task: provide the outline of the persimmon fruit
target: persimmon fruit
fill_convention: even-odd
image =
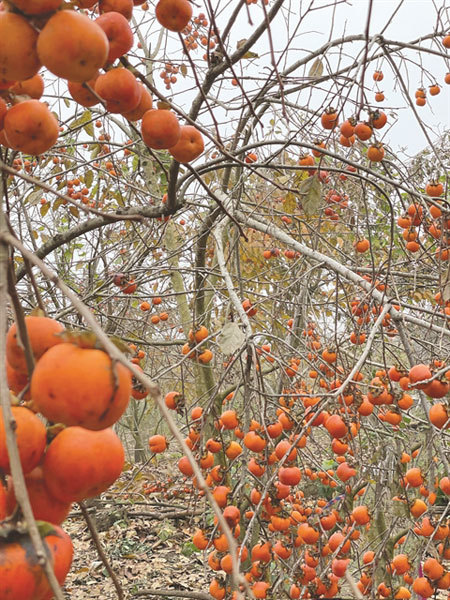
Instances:
[[[98,9],[101,14],[108,14],[113,13],[119,14],[128,20],[132,19],[133,9],[133,0],[99,0]]]
[[[176,160],[181,163],[187,163],[193,161],[201,155],[204,149],[204,143],[202,135],[194,126],[187,125],[180,128],[180,137],[177,143],[173,146],[169,147],[169,152],[173,157]]]
[[[28,79],[34,76],[42,65],[37,50],[38,33],[24,17],[12,12],[0,12],[0,81],[20,81]]]
[[[124,449],[120,440],[116,433],[109,428],[98,431],[93,431],[80,427],[68,427],[59,433],[52,441],[48,447],[43,462],[43,470],[45,483],[50,493],[62,502],[79,502],[87,498],[94,497],[107,490],[121,474],[125,459]]]
[[[48,13],[53,12],[59,8],[62,4],[62,0],[8,0],[8,3],[14,6],[27,15],[40,15]]]
[[[70,94],[75,101],[83,106],[87,107],[91,107],[96,105],[100,102],[98,98],[86,85],[87,84],[93,91],[95,88],[95,83],[97,79],[98,74],[93,78],[87,82],[81,83],[68,81],[68,89]]]
[[[37,45],[38,56],[42,64],[55,75],[67,80],[81,83],[94,78],[97,72],[107,61],[109,50],[109,44],[107,36],[101,27],[84,14],[71,10],[63,10],[55,13],[47,22],[39,34]]]
[[[109,50],[106,62],[111,63],[125,54],[133,47],[133,33],[127,19],[124,15],[118,12],[105,12],[94,21],[105,33],[109,43]]]
[[[28,385],[29,381],[27,374],[18,371],[12,368],[10,364],[6,360],[6,372],[8,387],[12,392],[16,395],[20,394],[24,388]],[[24,398],[26,400],[30,400],[30,394],[29,389]]]
[[[44,80],[40,74],[37,74],[32,77],[28,79],[21,81],[16,82],[10,89],[10,92],[19,95],[26,95],[33,99],[39,100],[42,96],[44,91]]]
[[[15,422],[15,433],[22,469],[25,474],[33,470],[39,463],[44,453],[46,445],[46,429],[43,423],[36,414],[27,408],[20,406],[14,406],[11,408],[13,418]],[[6,435],[2,413],[0,410],[0,471],[2,470],[6,473],[10,473],[10,466],[9,457],[6,444]]]
[[[142,86],[139,86],[135,76],[129,71],[123,68],[113,68],[97,78],[95,85],[95,90],[97,94],[105,100],[107,110],[112,113],[127,113],[137,108],[141,99],[142,91]]]
[[[42,467],[38,464],[32,471],[25,475],[25,482],[33,514],[36,520],[45,521],[58,525],[64,521],[69,513],[72,505],[70,502],[61,502],[50,493],[45,483]],[[14,491],[14,485],[11,476],[8,480],[7,496],[8,514],[12,513],[16,506],[16,499]]]
[[[37,363],[31,379],[31,395],[36,408],[49,420],[70,426],[77,425],[93,430],[101,430],[111,426],[118,420],[127,407],[131,391],[131,375],[129,370],[119,363],[113,363],[108,355],[100,349],[82,348],[72,343],[63,343],[48,350]]]
[[[51,113],[46,104],[34,99],[31,99],[12,106],[8,111],[5,117],[4,126],[4,132],[9,145],[14,149],[32,155],[38,155],[42,154],[48,150],[56,143],[59,133],[59,126],[55,116]]]
[[[161,453],[165,451],[167,449],[168,445],[165,436],[157,434],[158,435],[151,436],[149,439],[149,447],[151,452],[156,453]]]
[[[158,4],[156,5],[155,14],[158,21],[162,26],[174,32],[181,32],[189,22],[192,16],[193,11],[191,3],[187,0],[159,0]]]
[[[53,594],[42,566],[34,549],[33,544],[28,534],[13,532],[6,538],[0,537],[0,598],[7,600],[51,600]],[[43,537],[44,547],[52,565],[57,581],[62,585],[71,566],[73,555],[73,546],[70,537],[59,526],[48,524],[45,528],[49,530]]]
[[[146,145],[153,149],[167,149],[174,146],[179,140],[181,133],[181,129],[177,118],[174,113],[168,110],[154,109],[150,109],[143,115],[141,125],[141,131],[143,140]]]
[[[140,83],[138,84],[142,89],[141,98],[139,103],[136,108],[131,111],[122,113],[125,118],[130,121],[137,121],[141,119],[148,110],[152,109],[153,101],[149,91],[148,91],[147,87]]]

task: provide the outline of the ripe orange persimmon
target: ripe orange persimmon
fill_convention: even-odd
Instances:
[[[412,467],[406,472],[405,477],[406,480],[411,487],[420,487],[423,483],[424,480],[420,468],[416,467]]]
[[[419,498],[416,498],[413,502],[410,507],[410,511],[412,515],[416,518],[417,518],[427,511],[428,508],[424,501]]]
[[[207,349],[204,350],[204,351],[198,354],[197,359],[201,364],[206,364],[210,362],[213,358],[213,354],[211,350]]]
[[[318,540],[320,536],[320,532],[307,523],[302,523],[298,526],[297,533],[305,543],[310,545],[315,544]]]
[[[192,541],[195,546],[200,550],[203,550],[207,548],[210,544],[209,540],[206,538],[205,534],[201,529],[197,529],[193,536]]]
[[[349,138],[353,136],[355,127],[356,125],[356,120],[353,118],[349,118],[341,124],[340,128],[340,132],[344,137]]]
[[[364,253],[365,252],[370,248],[370,244],[369,240],[365,239],[364,239],[354,242],[354,244],[355,250],[360,253]]]
[[[382,161],[385,155],[385,151],[382,146],[381,144],[374,144],[369,147],[367,151],[367,155],[368,159],[372,162],[378,162]]]
[[[47,448],[43,463],[43,470],[45,482],[50,493],[62,502],[78,502],[86,498],[97,496],[108,488],[120,476],[125,460],[124,450],[120,440],[115,432],[109,428],[98,431],[93,431],[80,427],[75,426],[66,428],[55,437]]]
[[[446,495],[450,495],[450,478],[448,477],[444,477],[440,480],[439,485],[439,487]]]
[[[15,433],[22,469],[25,474],[33,470],[39,463],[43,455],[46,444],[46,429],[42,421],[29,409],[21,406],[13,406],[11,410],[15,424]],[[6,473],[10,473],[10,468],[9,457],[6,444],[6,435],[2,413],[0,412],[0,469]]]
[[[72,426],[77,425],[93,430],[100,430],[111,426],[118,420],[127,407],[131,392],[131,375],[129,370],[119,363],[113,363],[108,355],[101,350],[80,347],[74,344],[64,343],[53,347],[44,354],[35,366],[31,381],[31,395],[38,410],[50,421]]]
[[[195,332],[191,329],[188,333],[188,337],[190,342],[196,342],[198,345],[208,337],[209,333],[208,329],[204,326],[200,326]]]
[[[175,410],[178,408],[182,408],[184,405],[184,398],[179,392],[175,391],[170,391],[172,392],[167,393],[165,397],[165,402],[166,406],[170,409]]]
[[[227,504],[228,502],[228,498],[227,500],[228,495],[231,491],[229,487],[227,486],[217,486],[213,491],[212,493],[215,500],[220,508],[224,508]]]
[[[373,130],[370,124],[365,122],[359,122],[355,127],[355,134],[361,141],[365,141],[367,140],[372,136]]]
[[[437,403],[430,407],[429,414],[429,418],[432,424],[439,429],[442,429],[447,421],[449,420],[449,416],[446,407],[443,403]]]
[[[345,482],[352,477],[356,475],[357,471],[353,468],[346,462],[344,462],[340,464],[339,465],[336,470],[336,475],[341,481]]]
[[[152,109],[153,101],[149,91],[142,83],[137,84],[142,88],[141,98],[139,103],[135,109],[128,112],[122,113],[125,118],[130,121],[137,121],[141,119],[148,110]]]
[[[365,525],[370,522],[370,517],[368,507],[364,505],[361,505],[354,508],[351,514],[354,521],[359,525]]]
[[[95,91],[99,96],[105,100],[107,110],[112,113],[127,113],[136,109],[140,102],[143,88],[138,83],[135,76],[129,71],[123,68],[114,68],[99,76],[96,81],[95,86]]]
[[[250,450],[258,453],[263,451],[267,444],[267,440],[262,437],[254,431],[250,431],[244,436],[243,441],[244,445]]]
[[[426,576],[430,579],[434,581],[441,578],[444,573],[444,568],[439,561],[434,558],[430,557],[425,560],[423,564],[423,571]]]
[[[45,600],[53,597],[53,593],[44,571],[43,567],[36,553],[32,542],[28,534],[15,532],[8,538],[0,537],[0,597],[5,599],[26,600]],[[48,532],[43,536],[44,549],[50,559],[50,563],[54,570],[57,581],[62,585],[71,566],[73,555],[73,547],[70,537],[57,525],[48,525]]]
[[[47,14],[52,12],[56,10],[61,6],[62,0],[8,0],[8,3],[11,4],[27,15],[36,15]]]
[[[32,471],[25,475],[25,482],[33,513],[36,520],[45,521],[58,525],[62,523],[66,518],[72,506],[71,502],[61,502],[52,495],[45,484],[42,467],[37,465]],[[7,496],[8,514],[12,514],[16,506],[16,500],[12,478],[10,477],[8,481]]]
[[[174,113],[168,110],[154,109],[150,109],[143,115],[141,125],[141,131],[143,140],[148,147],[155,149],[167,149],[174,146],[179,140],[181,133],[181,128],[177,118]]]
[[[96,95],[87,88],[86,84],[93,90],[95,90],[95,84],[98,77],[98,73],[94,78],[84,83],[81,83],[68,81],[68,89],[70,94],[75,101],[83,106],[88,107],[94,106],[100,102]]]
[[[342,418],[338,415],[332,415],[327,419],[325,423],[325,427],[333,438],[341,438],[345,436],[348,432],[348,428]]]
[[[405,573],[410,570],[411,566],[409,562],[408,556],[405,554],[397,554],[393,559],[391,565],[396,574],[401,575]]]
[[[235,429],[239,424],[237,414],[235,410],[227,410],[222,413],[220,417],[220,421],[223,427],[228,430]]]
[[[124,15],[117,12],[105,12],[94,21],[105,33],[109,43],[109,50],[106,62],[111,63],[125,54],[133,47],[133,33],[127,19]]]
[[[180,471],[183,475],[190,476],[194,475],[193,474],[193,470],[191,465],[187,456],[182,456],[178,462],[178,467]]]
[[[167,449],[168,445],[165,436],[157,434],[150,437],[148,442],[150,451],[154,453],[162,453]]]
[[[19,81],[12,86],[9,90],[11,92],[18,95],[27,95],[34,99],[38,100],[42,97],[44,90],[44,81],[41,75],[37,74],[32,77],[23,81]]]
[[[119,14],[128,20],[130,20],[132,16],[133,12],[133,0],[99,0],[99,6],[98,6],[100,14],[109,14],[112,12]]]
[[[338,115],[334,108],[330,107],[324,111],[321,117],[321,123],[323,128],[328,130],[332,129],[338,125]]]
[[[80,83],[94,78],[98,70],[103,67],[108,58],[109,46],[108,38],[102,28],[88,17],[78,12],[70,10],[63,10],[55,13],[47,22],[39,34],[37,45],[38,56],[43,65],[56,76]]]
[[[431,585],[426,577],[419,577],[414,580],[412,586],[413,590],[418,596],[422,596],[423,598],[427,598],[433,595],[434,591],[433,587]]]
[[[41,65],[36,46],[38,38],[38,33],[24,17],[12,12],[0,12],[0,82],[12,81],[13,83],[17,80],[22,81],[34,76],[38,71]]]
[[[431,197],[438,197],[442,195],[444,191],[444,189],[443,184],[437,181],[432,181],[428,183],[427,184],[425,190],[427,195]]]
[[[174,32],[181,32],[190,21],[193,12],[191,3],[187,0],[159,0],[158,4],[156,5],[155,14],[158,21],[162,26]]]
[[[233,440],[229,442],[225,450],[225,453],[227,457],[231,460],[235,459],[236,458],[241,454],[243,450],[239,443]]]
[[[37,360],[52,346],[62,343],[62,339],[58,336],[65,328],[55,320],[47,317],[27,316],[25,319],[26,328],[34,358]],[[27,369],[23,347],[19,346],[16,326],[15,322],[8,331],[6,339],[6,358],[11,367],[20,373],[27,374]]]
[[[180,136],[175,145],[169,147],[169,152],[173,157],[176,160],[181,163],[187,163],[193,161],[201,155],[204,149],[204,142],[200,131],[193,126],[189,125],[185,125],[180,127]]]
[[[295,486],[300,482],[301,478],[301,471],[298,467],[292,466],[294,467],[282,467],[279,469],[278,476],[281,483],[285,485],[291,486]]]
[[[31,99],[12,106],[8,111],[5,117],[4,124],[4,132],[9,146],[16,150],[32,155],[39,155],[47,151],[56,143],[59,133],[59,126],[55,116],[51,113],[46,104],[34,99]]]
[[[24,388],[28,385],[29,381],[27,374],[20,372],[12,368],[6,360],[6,374],[8,386],[9,390],[13,392],[16,395],[20,394]],[[25,400],[31,400],[30,391],[28,390],[24,397]]]
[[[424,389],[427,384],[419,384],[420,381],[426,380],[431,378],[432,374],[430,369],[427,365],[421,364],[417,364],[410,369],[408,377],[411,383],[417,389]]]

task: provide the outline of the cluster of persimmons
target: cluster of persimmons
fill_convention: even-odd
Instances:
[[[8,387],[22,399],[14,397],[11,409],[19,455],[32,510],[36,519],[51,524],[46,531],[45,540],[57,578],[62,584],[70,567],[72,556],[72,542],[60,526],[67,516],[73,503],[96,496],[107,489],[119,476],[122,471],[125,457],[122,443],[112,427],[125,411],[131,397],[141,398],[147,395],[139,388],[134,388],[130,371],[119,363],[114,363],[105,352],[95,347],[95,343],[89,336],[68,334],[60,323],[48,316],[25,316],[25,323],[31,355],[27,358],[23,345],[19,340],[15,322],[9,329],[6,341],[6,364]],[[52,597],[49,585],[26,532],[16,532],[14,516],[20,518],[20,510],[17,505],[6,438],[5,423],[0,412],[0,527],[2,534],[0,545],[0,599],[19,598],[23,600],[43,600]],[[30,376],[30,358],[35,365]]]
[[[377,531],[370,536],[370,529],[377,526],[373,506],[374,482],[369,471],[358,461],[356,449],[361,431],[375,417],[393,432],[397,430],[403,418],[415,404],[420,389],[433,401],[427,417],[437,435],[450,427],[447,398],[450,387],[450,373],[441,361],[416,365],[409,370],[394,366],[387,370],[380,369],[370,378],[358,372],[333,401],[324,404],[317,387],[333,392],[341,387],[346,375],[335,350],[323,346],[314,324],[310,322],[304,332],[310,352],[308,359],[318,367],[310,370],[306,379],[299,379],[297,371],[301,361],[293,359],[285,371],[293,385],[284,389],[273,419],[265,421],[251,420],[248,426],[239,409],[226,407],[234,398],[233,391],[224,399],[224,411],[216,417],[213,436],[204,438],[205,415],[201,406],[193,406],[188,414],[185,399],[180,392],[170,391],[165,398],[167,407],[188,417],[189,430],[186,442],[194,453],[213,495],[237,541],[241,568],[256,598],[272,597],[283,589],[291,598],[335,597],[340,591],[348,570],[358,573],[357,587],[363,595],[371,595],[377,578],[376,595],[380,598],[409,599],[413,592],[425,598],[450,587],[450,573],[446,568],[450,553],[449,524],[434,517],[433,508],[438,494],[450,496],[450,480],[445,473],[427,477],[423,470],[423,448],[417,447],[398,456],[395,470],[399,493],[391,501],[404,505],[406,529],[402,531]],[[196,531],[193,537],[194,546],[205,552],[208,565],[215,573],[210,586],[210,594],[219,600],[232,596],[229,577],[232,570],[232,559],[227,538],[216,520]],[[333,457],[331,469],[312,464],[304,452],[309,445],[318,443],[313,431],[321,432]],[[167,450],[167,440],[161,434],[150,437],[150,448],[155,454]],[[179,471],[197,485],[189,460],[184,455],[178,462]],[[325,497],[309,497],[301,488],[307,482],[316,482]],[[276,359],[267,343],[257,350],[260,357],[272,364]],[[201,328],[191,333],[197,344],[208,332]],[[413,549],[422,538],[428,549],[425,555]],[[273,587],[281,568],[285,582],[274,592]],[[246,470],[245,493],[235,490],[236,485],[242,486],[242,469]],[[257,309],[247,300],[244,307],[254,317]],[[380,565],[384,574],[383,582],[379,583]],[[362,303],[357,301],[354,306],[356,314]],[[404,544],[409,551],[399,549]]]
[[[180,125],[177,116],[165,105],[155,110],[147,86],[137,80],[136,73],[117,62],[133,48],[133,33],[129,23],[133,13],[133,7],[144,2],[128,0],[79,0],[74,7],[64,6],[62,0],[4,0],[0,14],[0,140],[1,145],[32,155],[39,155],[49,150],[57,141],[60,130],[57,118],[41,100],[44,90],[43,78],[37,73],[43,65],[53,76],[66,80],[71,97],[82,106],[89,107],[102,103],[109,113],[120,114],[131,122],[140,121],[142,138],[149,149],[168,150],[175,160],[185,163],[194,160],[204,151],[202,134],[193,125]],[[192,7],[188,0],[159,0],[155,10],[157,21],[168,30],[180,32],[186,27],[192,17]],[[96,8],[100,14],[94,19],[82,10]]]

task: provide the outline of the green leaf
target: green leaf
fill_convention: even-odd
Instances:
[[[257,58],[260,56],[256,53],[251,51],[247,51],[241,58],[244,59],[248,59]]]
[[[91,187],[94,178],[93,171],[87,171],[85,175],[84,182],[86,187],[89,188]]]
[[[166,526],[164,529],[164,527],[159,531],[158,536],[162,541],[166,541],[172,537],[174,532],[171,527]]]
[[[299,188],[301,196],[301,201],[302,207],[306,215],[309,216],[317,214],[319,205],[321,200],[321,184],[317,175],[313,175],[300,183]]]
[[[50,207],[50,202],[46,202],[45,204],[41,205],[40,209],[40,213],[43,218],[47,213]]]
[[[184,556],[189,557],[193,554],[200,551],[193,543],[194,542],[189,541],[184,544],[181,550],[181,552]]]
[[[92,118],[92,114],[90,110],[85,110],[80,117],[71,122],[69,126],[72,129],[74,129],[84,125],[89,122]]]
[[[68,107],[69,109],[70,105],[70,102],[68,98],[64,98],[64,102],[67,108]]]
[[[52,206],[52,211],[56,211],[63,203],[63,199],[59,198],[57,198],[54,202]]]
[[[85,125],[84,126],[83,128],[89,136],[93,138],[95,137],[94,133],[94,129],[93,124],[94,123],[90,122]]]
[[[100,152],[101,151],[101,147],[100,144],[95,144],[92,149],[90,159],[91,157],[91,160],[96,158]]]

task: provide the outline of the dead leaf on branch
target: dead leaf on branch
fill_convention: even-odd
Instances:
[[[307,216],[311,216],[317,214],[321,199],[321,184],[317,175],[313,175],[299,184],[299,191],[301,195],[301,203],[304,211]]]
[[[317,58],[314,62],[309,70],[308,75],[308,77],[313,78],[318,78],[322,76],[323,72],[324,69],[323,64],[320,58]]]
[[[227,322],[223,328],[218,341],[219,347],[223,354],[229,355],[234,353],[241,347],[245,340],[245,336],[237,323],[233,322]]]

